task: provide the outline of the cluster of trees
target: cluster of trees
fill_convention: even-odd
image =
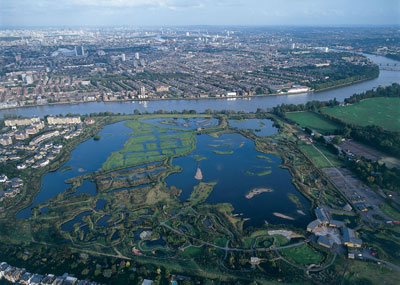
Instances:
[[[374,126],[367,126],[365,127],[356,127],[351,129],[350,133],[350,137],[360,142],[371,146],[377,149],[394,156],[400,157],[400,133],[392,132],[384,130],[382,127]]]
[[[357,65],[348,63],[341,65],[336,68],[329,67],[325,68],[321,68],[313,66],[308,66],[302,67],[304,71],[311,74],[311,75],[321,77],[318,81],[311,82],[306,85],[316,90],[324,89],[333,87],[339,85],[348,84],[357,81],[371,78],[375,78],[379,76],[379,67],[375,65]]]
[[[352,104],[357,103],[364,99],[379,97],[400,97],[400,85],[396,83],[393,83],[392,85],[384,87],[380,87],[374,90],[369,90],[363,93],[357,94],[355,94],[350,97],[345,99],[344,102],[347,104]]]
[[[335,98],[328,101],[315,101],[317,100],[310,101],[305,104],[297,104],[299,105],[291,104],[282,104],[275,107],[272,110],[273,113],[281,117],[285,117],[285,112],[306,111],[315,111],[321,108],[338,106],[340,104]]]
[[[390,169],[383,164],[379,164],[378,162],[373,162],[361,157],[357,160],[348,161],[348,168],[352,170],[358,177],[364,181],[367,185],[372,186],[376,185],[380,188],[395,191],[400,191],[400,169],[394,168]]]

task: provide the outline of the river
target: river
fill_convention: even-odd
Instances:
[[[27,117],[36,116],[54,115],[72,113],[87,114],[95,112],[100,112],[131,113],[136,109],[142,112],[146,111],[151,112],[162,109],[169,111],[175,110],[179,111],[192,109],[198,112],[202,112],[207,109],[218,110],[228,110],[255,111],[259,108],[268,108],[276,106],[283,103],[288,104],[299,104],[314,100],[326,101],[335,98],[339,101],[342,101],[355,93],[361,93],[376,87],[390,85],[393,83],[400,83],[400,71],[380,70],[380,76],[374,79],[347,86],[314,93],[269,96],[261,97],[254,97],[250,100],[246,99],[238,99],[234,100],[224,99],[173,100],[168,100],[148,101],[140,102],[136,101],[130,102],[99,102],[51,105],[0,110],[0,117],[6,114],[22,115]],[[369,55],[365,54],[369,59],[379,65],[394,64],[400,64],[400,62],[389,59],[381,56]]]

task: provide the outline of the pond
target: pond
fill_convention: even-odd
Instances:
[[[217,138],[212,137],[204,134],[197,137],[196,149],[188,156],[174,159],[172,164],[182,166],[182,172],[173,174],[165,179],[168,186],[174,185],[182,190],[181,201],[185,201],[189,198],[194,186],[199,184],[199,180],[195,179],[196,169],[200,167],[203,177],[203,182],[218,182],[205,202],[213,204],[229,202],[234,206],[234,214],[240,215],[240,217],[249,219],[244,226],[261,226],[266,222],[276,224],[291,224],[304,228],[310,220],[309,212],[305,211],[305,215],[298,214],[296,206],[288,197],[289,193],[295,195],[306,209],[310,207],[309,201],[299,193],[291,182],[292,178],[288,170],[280,168],[281,160],[275,155],[261,153],[255,150],[253,141],[238,134],[225,134]],[[250,191],[257,188],[273,189],[271,191],[266,191],[254,196],[250,199],[245,197]],[[292,219],[287,219],[277,216],[277,212]],[[204,158],[198,162],[197,157]]]
[[[69,195],[70,196],[76,196],[80,194],[84,194],[85,193],[94,196],[96,195],[96,184],[85,178],[81,186],[79,186],[75,192]]]
[[[70,160],[56,171],[48,173],[42,178],[42,187],[40,191],[36,196],[32,205],[18,213],[16,218],[28,218],[32,216],[31,209],[39,204],[47,201],[59,194],[64,192],[70,185],[63,182],[67,179],[95,171],[101,168],[103,163],[112,152],[122,149],[125,142],[129,137],[132,130],[124,125],[126,122],[119,122],[104,127],[98,134],[103,138],[97,142],[92,138],[80,144],[72,151]],[[96,194],[96,189],[95,184],[86,179],[83,184],[74,195],[82,193]],[[61,171],[64,166],[70,166],[73,168],[68,171]],[[103,135],[105,134],[112,134],[110,135]]]
[[[83,212],[74,217],[73,219],[61,225],[61,230],[66,231],[72,231],[74,228],[74,224],[81,223],[82,223],[82,218],[91,214],[93,212],[89,211],[84,211],[86,212]]]
[[[250,129],[254,131],[256,135],[261,136],[270,136],[277,133],[278,132],[277,128],[273,127],[273,121],[266,119],[247,119],[243,120],[229,120],[229,125],[236,128],[241,129]]]

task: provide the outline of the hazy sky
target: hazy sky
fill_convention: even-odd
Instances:
[[[133,26],[192,25],[387,25],[400,24],[400,0],[0,0],[0,26],[110,26],[129,25]]]

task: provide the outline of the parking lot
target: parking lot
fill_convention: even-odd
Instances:
[[[384,222],[392,219],[380,210],[379,205],[384,202],[382,198],[359,180],[349,170],[342,168],[326,168],[322,170],[325,171],[324,172],[339,191],[341,191],[354,206],[361,212],[363,217],[374,223],[384,223]],[[374,217],[380,216],[385,220],[379,220]]]

